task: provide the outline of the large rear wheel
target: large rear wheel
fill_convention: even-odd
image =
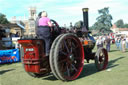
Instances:
[[[65,34],[60,37],[57,41],[54,47],[54,51],[50,53],[53,53],[51,54],[50,55],[50,64],[51,62],[50,66],[52,65],[53,68],[54,66],[54,73],[52,74],[57,75],[57,78],[64,81],[69,80],[73,80],[77,78],[80,74],[82,70],[84,62],[84,53],[82,45],[80,41],[75,35],[68,33],[69,34]],[[52,62],[51,60],[52,58]]]

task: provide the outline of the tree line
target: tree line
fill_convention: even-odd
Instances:
[[[113,18],[111,14],[109,12],[109,7],[105,7],[105,8],[98,10],[99,16],[95,19],[97,20],[90,28],[90,30],[98,30],[100,32],[104,33],[111,32],[110,28],[112,27],[112,22]],[[128,24],[126,23],[125,25],[122,19],[120,19],[118,20],[114,23],[117,27],[118,28],[128,28]]]
[[[122,19],[118,20],[118,21],[114,23],[118,28],[128,28],[128,24],[123,22],[123,20]]]

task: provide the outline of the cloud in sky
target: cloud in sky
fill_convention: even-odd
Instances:
[[[27,15],[28,17],[29,11],[28,13],[28,8],[31,6],[36,6],[37,10],[37,13],[44,10],[48,12],[48,16],[53,19],[55,20],[61,25],[67,24],[68,25],[71,23],[69,22],[73,22],[73,24],[77,21],[82,20],[83,18],[82,12],[82,8],[88,7],[89,9],[89,24],[90,26],[94,24],[96,20],[97,17],[99,16],[98,11],[98,10],[103,8],[105,7],[109,7],[110,14],[113,16],[113,23],[120,19],[123,19],[124,21],[124,22],[128,23],[128,11],[126,11],[128,7],[127,2],[128,4],[128,1],[126,0],[0,0],[0,12],[6,15],[8,19],[14,16],[22,16]]]

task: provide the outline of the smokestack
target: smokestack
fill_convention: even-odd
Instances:
[[[88,8],[84,8],[82,9],[83,13],[83,23],[87,30],[89,30],[88,23]]]

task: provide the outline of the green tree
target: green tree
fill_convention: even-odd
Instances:
[[[8,24],[9,22],[4,14],[0,13],[0,24]]]
[[[98,10],[98,13],[101,15],[96,18],[97,21],[94,25],[95,29],[98,30],[100,31],[98,32],[104,32],[109,31],[111,26],[112,26],[112,22],[110,21],[112,21],[112,17],[110,13],[109,15],[109,9],[110,8],[106,7],[105,8]]]
[[[116,20],[115,25],[119,28],[124,28],[124,23],[122,19],[121,19],[117,21]]]
[[[124,28],[128,28],[128,24],[124,24]]]

